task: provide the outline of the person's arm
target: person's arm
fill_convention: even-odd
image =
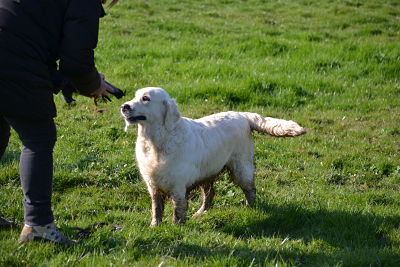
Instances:
[[[74,84],[80,94],[88,96],[93,96],[93,94],[101,88],[101,79],[94,62],[94,50],[97,46],[99,25],[99,19],[103,12],[101,4],[99,0],[69,0],[65,14],[63,30],[60,51],[60,59],[59,66],[60,72]]]

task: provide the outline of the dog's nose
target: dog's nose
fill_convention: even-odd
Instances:
[[[128,111],[132,110],[131,109],[131,107],[127,104],[123,104],[121,107],[121,108],[123,112]]]

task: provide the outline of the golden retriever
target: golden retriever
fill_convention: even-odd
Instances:
[[[162,221],[164,206],[164,201],[167,196],[171,198],[173,205],[173,223],[185,224],[187,208],[187,196],[191,189],[197,186],[201,187],[204,200],[201,207],[192,217],[201,216],[210,206],[214,195],[213,183],[220,172],[226,168],[232,175],[232,179],[244,192],[247,204],[252,204],[255,199],[256,190],[254,180],[254,147],[251,135],[252,130],[267,133],[274,136],[297,136],[305,133],[305,129],[299,126],[296,122],[266,117],[254,113],[230,111],[216,114],[195,120],[180,116],[176,103],[163,88],[147,87],[137,91],[134,99],[125,103],[121,107],[121,113],[126,123],[125,131],[130,124],[138,124],[138,134],[136,144],[136,157],[141,174],[146,184],[152,199],[152,217],[151,226],[155,226]]]

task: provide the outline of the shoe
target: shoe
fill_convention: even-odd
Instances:
[[[64,236],[59,230],[56,226],[54,222],[46,225],[40,226],[30,226],[25,224],[24,228],[23,228],[19,239],[19,243],[25,243],[29,241],[37,241],[52,242],[58,244],[73,244],[77,242],[72,240],[71,240]]]

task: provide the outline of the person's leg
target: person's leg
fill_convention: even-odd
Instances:
[[[51,205],[53,166],[53,150],[56,140],[56,130],[54,122],[52,118],[42,121],[32,121],[10,118],[5,118],[8,122],[18,134],[23,144],[20,160],[20,175],[22,188],[24,196],[24,214],[25,224],[32,226],[46,225],[54,221]]]
[[[10,127],[8,123],[2,115],[0,115],[0,159],[1,159],[8,145],[10,134]]]
[[[23,144],[20,160],[20,173],[22,188],[24,195],[24,215],[25,225],[22,230],[20,235],[19,242],[23,243],[34,240],[45,241],[63,244],[73,244],[74,242],[65,237],[58,229],[55,225],[51,205],[53,167],[53,150],[56,140],[56,127],[52,118],[42,121],[29,121],[11,118],[5,118],[8,122],[15,130],[18,134]]]

